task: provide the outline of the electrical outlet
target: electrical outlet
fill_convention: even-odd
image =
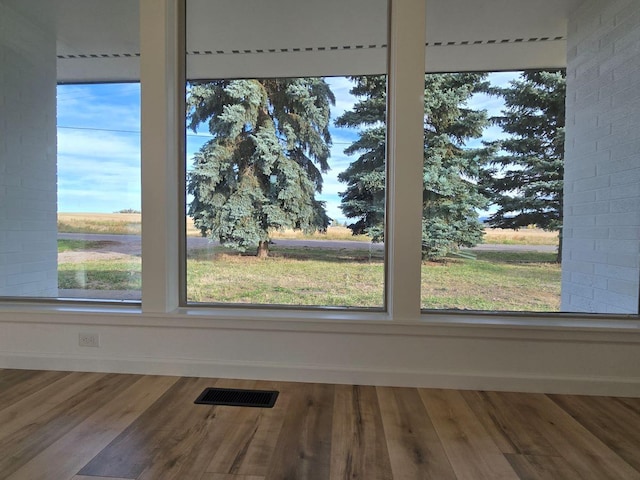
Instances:
[[[79,346],[84,347],[99,347],[100,345],[99,338],[99,334],[91,333],[79,333]]]

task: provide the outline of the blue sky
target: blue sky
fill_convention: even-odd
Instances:
[[[127,208],[140,209],[140,90],[138,84],[102,84],[98,85],[58,85],[58,212],[103,212],[108,213]]]
[[[98,85],[58,85],[58,212],[99,212],[110,213],[125,209],[140,209],[140,93],[139,84],[102,84]],[[345,185],[337,181],[337,175],[346,168],[353,159],[343,153],[344,149],[357,137],[357,130],[331,127],[333,142],[330,161],[331,170],[324,176],[324,187],[320,199],[326,201],[329,216],[341,222],[345,220],[339,208],[340,199],[339,192],[344,190]],[[349,93],[350,83],[346,78],[339,77],[328,79],[336,98],[336,106],[331,110],[334,119],[350,108],[355,100]],[[498,113],[502,105],[499,99],[479,94],[472,100],[471,107],[487,109],[490,115]],[[187,143],[187,161],[209,137],[188,132]],[[492,84],[504,85],[517,75],[511,73],[497,73],[491,75]],[[501,136],[500,128],[492,127],[485,132],[485,139],[491,140]]]

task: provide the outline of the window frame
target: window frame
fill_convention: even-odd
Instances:
[[[232,311],[224,306],[212,308],[209,304],[199,308],[186,304],[185,215],[181,213],[185,204],[185,141],[184,95],[185,75],[185,0],[140,0],[140,34],[142,225],[142,299],[139,309],[144,314],[171,314],[217,318],[233,317],[264,320],[281,318],[336,321],[387,320],[398,324],[411,323],[487,324],[494,321],[501,325],[554,324],[562,325],[587,318],[587,322],[639,320],[640,314],[591,314],[564,312],[516,312],[421,310],[420,282],[421,220],[420,194],[422,190],[420,161],[413,165],[398,160],[422,153],[423,138],[422,123],[422,101],[425,51],[425,0],[389,0],[387,163],[387,187],[386,310],[382,312],[327,308],[323,309],[260,305],[243,307]],[[118,301],[109,302],[93,301],[73,302],[63,299],[3,298],[3,305],[24,304],[28,307],[60,309],[67,303],[78,309],[112,309],[116,315],[123,311]],[[135,304],[126,307],[137,309]]]
[[[384,292],[382,308],[338,307],[309,305],[225,304],[187,302],[186,267],[186,216],[182,206],[186,206],[186,174],[179,175],[180,220],[179,225],[180,239],[179,296],[176,308],[187,309],[209,309],[213,312],[228,309],[252,312],[270,310],[309,312],[339,312],[357,317],[363,314],[418,321],[420,314],[420,296],[421,206],[414,204],[411,193],[417,189],[421,192],[422,165],[400,164],[395,158],[421,158],[423,145],[422,137],[424,54],[425,0],[388,0],[387,24],[387,149],[386,166],[387,172]],[[181,54],[180,71],[173,73],[175,83],[186,85],[186,0],[178,0],[174,3],[180,15],[171,48],[176,48]],[[185,134],[180,135],[181,171],[186,172]],[[174,127],[185,133],[185,119],[175,120]],[[143,291],[143,310],[150,308]],[[184,112],[184,90],[179,101]],[[405,281],[408,276],[414,279],[410,282]],[[404,235],[393,235],[401,230]],[[143,264],[145,243],[143,239]],[[150,280],[143,276],[143,283]],[[404,4],[412,4],[410,9]]]

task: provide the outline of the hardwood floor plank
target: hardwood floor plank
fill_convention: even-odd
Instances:
[[[331,448],[331,464],[330,479],[337,480],[359,478],[370,480],[387,480],[392,478],[391,466],[375,387],[340,385],[336,385],[335,390]]]
[[[0,395],[7,403],[0,411],[0,480],[342,480],[497,479],[565,480],[640,480],[640,399],[376,387],[194,378],[175,378],[95,373],[33,372],[0,369]],[[208,386],[239,388],[277,389],[282,393],[273,409],[194,405],[193,400]],[[19,399],[16,390],[27,394]]]
[[[0,373],[0,411],[12,405],[18,401],[33,394],[45,386],[69,374],[69,372],[49,371],[11,370],[5,370]]]
[[[420,395],[458,480],[518,480],[518,476],[500,450],[491,438],[465,401],[460,392],[452,390],[419,389]]]
[[[107,477],[85,476],[79,475],[75,475],[77,476],[73,476],[70,480],[134,480],[136,479],[125,478]]]
[[[581,478],[579,474],[573,469],[569,465],[562,457],[548,456],[518,455],[520,454],[506,454],[505,456],[521,480],[575,480]]]
[[[262,476],[246,475],[224,474],[218,473],[205,472],[199,480],[264,480],[265,477]]]
[[[526,412],[519,409],[509,401],[507,396],[502,392],[464,391],[461,394],[475,415],[480,421],[487,432],[503,453],[512,453],[539,456],[558,456],[559,454],[555,448],[531,422]]]
[[[288,397],[289,408],[277,441],[272,463],[266,476],[270,480],[326,480],[330,473],[331,435],[334,395],[334,386],[321,384],[299,384],[280,393]]]
[[[521,411],[527,416],[532,426],[540,431],[554,447],[557,451],[578,474],[581,479],[606,480],[640,480],[640,473],[632,467],[549,398],[545,395],[539,394],[528,394],[504,393],[506,401]]]
[[[290,394],[285,393],[296,387],[292,384],[272,382],[258,382],[252,387],[261,390],[275,390],[281,392],[273,408],[268,409],[260,408],[239,408],[224,436],[224,440],[206,468],[206,472],[262,478],[267,474],[279,434],[288,411]]]
[[[192,403],[204,389],[215,384],[214,379],[188,378],[182,377],[170,388],[150,407],[83,468],[78,474],[90,476],[137,478],[156,461],[178,461],[165,457],[164,452],[179,445],[179,440],[183,438],[184,432],[196,424],[206,425],[214,419],[219,412],[206,409],[199,409]]]
[[[177,377],[160,377],[144,376],[138,378],[136,382],[96,410],[81,423],[40,453],[9,477],[9,480],[27,479],[32,480],[48,480],[54,478],[67,478],[76,473],[145,410],[171,386],[177,381]]]
[[[16,401],[11,405],[0,411],[0,441],[35,421],[35,420],[81,392],[105,376],[105,374],[95,373],[71,373],[45,384],[41,384],[40,389],[25,397]]]
[[[566,412],[590,432],[633,467],[640,472],[640,414],[628,409],[624,403],[616,402],[613,398],[558,395],[549,395],[550,398]]]
[[[117,395],[136,381],[136,376],[109,374],[72,374],[61,381],[72,378],[91,380],[88,385],[83,384],[81,390],[74,395],[55,405],[43,414],[36,416],[27,411],[29,421],[11,435],[0,440],[0,450],[3,454],[0,458],[0,479],[6,479],[29,461],[77,426],[103,405],[107,403],[113,395]]]
[[[432,423],[428,416],[417,390],[412,388],[400,388],[378,387],[377,392],[382,420],[384,428],[393,476],[394,480],[415,480],[424,479],[455,480],[456,476],[448,459]]]
[[[23,377],[30,375],[38,374],[38,371],[28,370],[6,369],[0,369],[0,387],[4,388],[6,384],[9,385],[15,381],[14,379],[17,378],[17,381],[21,381]]]
[[[635,413],[635,414],[640,415],[640,398],[613,398],[613,402],[623,406],[628,410]]]
[[[201,477],[212,457],[226,440],[226,434],[234,424],[234,418],[243,407],[196,405],[192,403],[204,388],[200,388],[195,394],[188,397],[189,403],[181,407],[186,414],[182,423],[171,428],[172,434],[170,441],[165,443],[157,452],[151,462],[139,476],[137,480],[180,480]],[[221,380],[214,383],[209,380],[207,386],[212,386],[228,388],[252,388],[256,381],[248,380]]]

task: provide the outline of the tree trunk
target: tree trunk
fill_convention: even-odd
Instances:
[[[557,255],[556,259],[556,263],[561,264],[562,262],[562,257],[563,237],[563,231],[562,227],[558,230],[559,241]]]
[[[257,248],[256,256],[259,258],[267,258],[269,253],[269,242],[268,240],[266,241],[260,241]]]

